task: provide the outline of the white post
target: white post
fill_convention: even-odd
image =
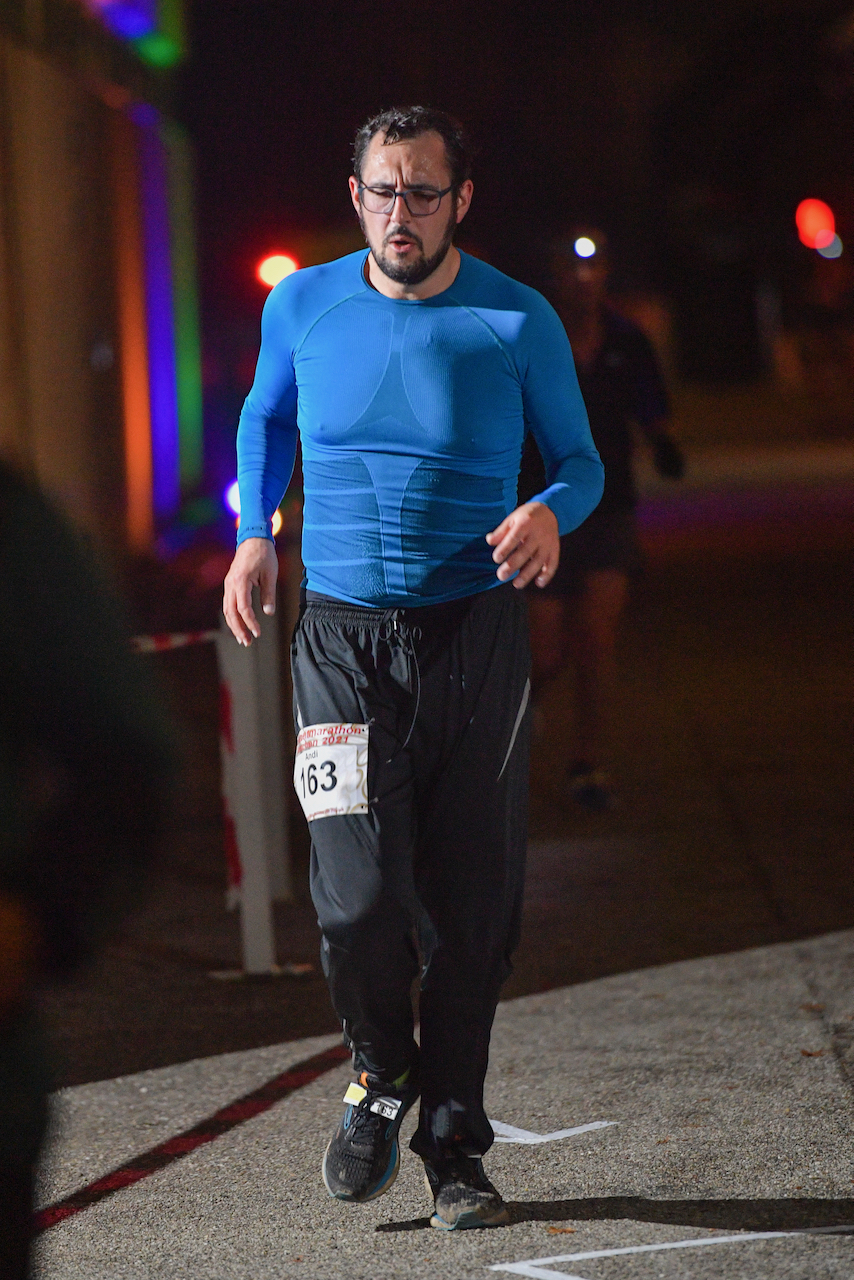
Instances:
[[[292,768],[286,771],[284,767],[284,738],[282,722],[282,696],[280,662],[280,623],[278,616],[263,619],[261,642],[255,641],[248,652],[256,654],[262,778],[263,782],[266,843],[265,847],[272,901],[291,901],[293,896],[289,851],[289,836],[287,815],[286,792],[292,785]],[[260,607],[256,602],[256,616],[262,618]],[[281,592],[277,606],[281,610]]]
[[[231,842],[229,906],[240,905],[243,963],[245,973],[269,973],[277,971],[272,906],[274,898],[289,897],[291,889],[285,811],[277,620],[263,617],[256,596],[252,604],[261,622],[262,636],[247,649],[239,645],[222,619],[217,644],[221,689],[221,753],[227,842]]]

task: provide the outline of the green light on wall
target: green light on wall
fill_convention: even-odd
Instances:
[[[149,65],[159,68],[169,68],[177,64],[182,58],[182,51],[173,40],[161,32],[154,32],[146,36],[136,39],[132,42],[139,57]]]
[[[139,57],[149,65],[162,69],[167,69],[174,66],[182,60],[185,54],[185,37],[183,7],[182,0],[158,0],[157,13],[157,29],[131,41]]]
[[[183,492],[192,491],[203,479],[203,424],[201,370],[201,352],[194,225],[192,156],[186,136],[181,128],[173,123],[164,122],[161,133],[167,154],[173,287],[174,340],[179,429],[179,455],[180,481]]]

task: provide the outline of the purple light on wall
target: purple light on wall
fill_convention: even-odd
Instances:
[[[179,456],[179,423],[177,395],[169,215],[166,158],[154,112],[149,107],[145,113],[133,112],[139,132],[143,222],[145,251],[145,275],[152,438],[153,484],[153,504],[156,517],[167,517],[176,510],[180,501]]]

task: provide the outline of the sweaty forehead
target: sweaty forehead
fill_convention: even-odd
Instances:
[[[443,138],[436,132],[427,132],[414,138],[384,145],[384,134],[377,134],[371,141],[363,165],[362,180],[368,183],[403,178],[408,184],[423,183],[442,188],[451,182]]]

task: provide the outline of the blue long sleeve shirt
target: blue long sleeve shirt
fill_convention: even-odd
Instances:
[[[548,487],[535,498],[553,509],[562,534],[581,523],[601,499],[604,471],[592,439],[565,329],[543,296],[465,253],[452,287],[434,297],[413,301],[391,299],[371,288],[364,275],[366,250],[288,276],[269,295],[262,318],[262,341],[254,382],[241,413],[237,443],[241,512],[238,542],[253,536],[271,537],[271,518],[291,478],[298,432],[302,443],[304,492],[303,557],[308,588],[344,601],[379,608],[439,603],[500,585],[486,536],[515,508],[521,451],[527,429],[532,431],[545,461]]]

